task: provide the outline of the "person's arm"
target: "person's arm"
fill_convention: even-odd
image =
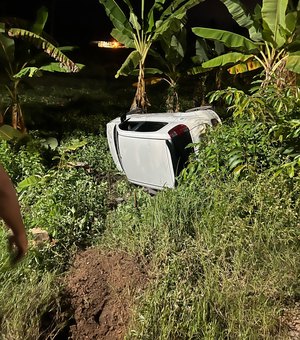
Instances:
[[[12,231],[13,235],[9,239],[9,244],[11,252],[14,244],[17,249],[14,260],[17,261],[23,257],[27,251],[28,245],[24,224],[22,218],[19,204],[15,189],[10,179],[10,178],[1,165],[0,166],[0,217],[4,220],[7,225]]]

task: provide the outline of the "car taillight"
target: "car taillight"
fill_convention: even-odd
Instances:
[[[176,126],[175,127],[168,131],[168,133],[171,138],[173,138],[177,136],[183,135],[185,133],[189,131],[188,127],[187,126],[183,124],[180,124]]]

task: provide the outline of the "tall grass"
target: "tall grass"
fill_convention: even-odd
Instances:
[[[119,209],[120,217],[110,221],[103,243],[121,245],[128,251],[139,254],[147,261],[154,278],[146,294],[140,301],[129,338],[152,339],[271,339],[285,331],[280,325],[279,318],[283,306],[297,297],[296,292],[299,285],[299,270],[300,266],[299,241],[300,234],[299,223],[299,182],[283,179],[272,179],[265,175],[251,180],[221,182],[217,177],[209,182],[195,181],[194,188],[182,186],[173,191],[165,191],[150,200],[149,206],[136,212],[135,218],[125,224],[121,217],[123,209]]]
[[[61,287],[58,283],[56,273],[44,272],[35,269],[29,264],[32,260],[30,256],[21,263],[12,268],[9,264],[9,259],[8,255],[5,251],[6,247],[5,240],[6,242],[5,234],[1,228],[0,237],[0,329],[1,339],[6,340],[20,340],[45,339],[55,335],[63,325],[62,318],[60,314],[60,302],[59,298]],[[42,320],[46,314],[48,321],[43,325]]]

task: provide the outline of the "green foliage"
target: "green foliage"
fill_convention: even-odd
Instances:
[[[24,212],[24,218],[26,226],[31,229],[37,227],[41,228],[49,233],[52,241],[37,251],[34,258],[41,266],[63,268],[68,263],[68,259],[73,255],[77,248],[83,248],[94,243],[104,230],[106,214],[108,209],[110,174],[115,170],[107,150],[108,146],[105,138],[101,136],[94,136],[90,135],[80,139],[68,137],[63,140],[57,148],[58,165],[41,174],[33,172],[18,185],[20,201]]]
[[[221,99],[222,99],[226,106],[228,111],[231,113],[234,118],[244,118],[252,120],[269,121],[277,122],[290,119],[298,115],[299,111],[300,98],[298,89],[293,87],[287,87],[284,89],[280,89],[275,85],[270,84],[269,86],[261,87],[253,86],[250,94],[245,93],[244,91],[229,87],[227,89],[215,91],[209,94],[209,99],[210,103],[216,102]],[[258,83],[253,85],[259,85],[261,82],[256,82]]]
[[[202,139],[197,148],[197,153],[182,174],[182,178],[187,181],[191,181],[191,187],[193,184],[193,180],[199,176],[204,175],[210,177],[220,177],[225,179],[233,175],[236,177],[252,176],[265,171],[280,164],[284,161],[284,156],[280,152],[279,146],[281,146],[279,142],[271,139],[269,135],[269,126],[263,123],[242,121],[240,120],[229,124],[226,122],[215,130],[210,130]]]
[[[272,179],[267,175],[258,176],[240,181],[229,180],[225,182],[214,176],[207,176],[199,174],[174,190],[166,190],[149,200],[147,204],[126,219],[127,210],[116,219],[111,218],[101,243],[105,246],[111,244],[143,257],[151,269],[151,282],[146,293],[139,300],[134,321],[130,328],[128,338],[148,339],[213,338],[273,338],[278,331],[277,326],[283,304],[296,296],[299,285],[297,278],[300,258],[297,250],[299,234],[298,222],[299,200],[299,183],[282,178]]]
[[[106,139],[102,136],[86,136],[81,134],[67,137],[58,143],[52,139],[46,141],[36,137],[22,144],[1,141],[0,146],[1,160],[16,183],[20,182],[24,184],[20,187],[19,199],[30,242],[30,248],[27,256],[18,266],[11,268],[9,264],[4,226],[0,225],[0,301],[1,305],[0,318],[1,337],[8,339],[24,339],[53,338],[64,326],[69,314],[63,311],[65,298],[63,288],[59,279],[59,274],[68,267],[69,261],[78,249],[94,244],[104,230],[110,192],[108,184],[109,171],[113,171],[112,162],[108,153]],[[42,163],[46,146],[50,145],[61,158],[60,167],[47,168]],[[30,231],[34,227],[38,227],[47,231],[50,236],[50,241],[37,245],[32,238]],[[85,166],[81,164],[85,160]]]
[[[166,108],[168,112],[178,112],[180,108],[179,105],[179,101],[178,88],[180,79],[188,74],[190,66],[185,59],[187,50],[186,30],[183,23],[176,34],[172,31],[166,31],[149,52],[149,53],[154,59],[156,69],[145,69],[145,74],[155,73],[161,75],[158,77],[153,79],[158,81],[164,80],[169,85],[166,101]]]
[[[45,168],[43,164],[41,154],[36,145],[35,140],[32,140],[27,143],[22,144],[22,142],[19,143],[13,140],[14,141],[0,141],[0,155],[1,163],[7,171],[15,184],[22,180],[31,175],[43,175],[45,171]]]
[[[25,78],[42,75],[42,71],[55,72],[78,72],[84,65],[77,65],[71,60],[58,48],[56,43],[52,43],[52,39],[46,36],[43,31],[48,15],[46,8],[43,7],[38,11],[36,20],[32,26],[32,31],[27,29],[28,23],[23,27],[10,27],[8,22],[3,26],[7,29],[0,33],[0,66],[7,72],[10,82],[6,87],[10,97],[10,104],[8,109],[11,111],[12,123],[13,128],[18,129],[25,133],[26,128],[19,98],[19,86],[20,80]],[[44,54],[57,62],[51,63],[47,60],[42,61]],[[18,40],[25,40],[23,44]]]
[[[248,13],[247,11],[239,0],[221,0],[227,8],[233,18],[240,26],[248,29],[250,39],[238,34],[222,30],[197,27],[192,29],[195,34],[200,37],[224,43],[231,51],[218,57],[212,59],[203,63],[203,68],[208,68],[224,66],[229,66],[228,71],[233,74],[249,71],[263,67],[265,80],[264,85],[274,80],[274,76],[279,79],[289,74],[288,70],[298,73],[300,72],[299,53],[293,51],[293,43],[297,41],[299,31],[297,26],[299,11],[288,11],[288,1],[272,0],[262,0],[262,9],[258,4],[253,13]],[[281,87],[286,86],[286,80],[281,80]]]
[[[22,133],[12,128],[11,126],[7,125],[4,125],[0,126],[0,139],[5,140],[10,140],[14,138],[21,138],[23,136]]]
[[[144,77],[145,61],[152,44],[166,34],[175,34],[182,29],[182,22],[186,21],[186,11],[204,0],[183,0],[170,3],[159,0],[154,0],[150,6],[148,12],[145,8],[145,0],[141,1],[140,11],[136,11],[133,5],[130,1],[124,1],[127,6],[129,11],[129,16],[124,13],[115,0],[98,0],[105,8],[106,13],[110,19],[114,27],[111,34],[116,40],[125,45],[125,47],[135,49],[129,55],[115,76],[123,75],[126,76],[138,66],[139,72],[137,89],[131,109],[138,107],[145,110],[149,104],[146,94]]]
[[[10,267],[8,263],[9,259],[6,250],[6,237],[3,226],[1,224],[0,235],[0,301],[1,305],[0,320],[1,337],[4,339],[14,339],[18,340],[25,339],[29,340],[34,339],[38,339],[43,332],[45,336],[53,336],[63,325],[64,320],[61,314],[60,294],[61,290],[61,286],[58,281],[56,273],[44,272],[30,265],[32,258],[32,254],[28,254],[27,258],[21,263],[14,267]],[[41,324],[41,318],[47,315],[52,317],[46,325]]]
[[[30,229],[36,227],[40,227],[49,233],[53,241],[35,253],[36,261],[47,268],[65,266],[69,257],[73,254],[77,247],[84,247],[92,244],[95,240],[104,230],[104,221],[107,213],[110,196],[109,191],[115,169],[108,151],[107,140],[102,136],[85,136],[81,134],[73,137],[68,136],[57,145],[52,143],[56,150],[47,149],[42,139],[34,138],[22,145],[4,141],[0,142],[0,150],[1,162],[15,183],[19,193],[19,197],[26,226]],[[54,158],[51,163],[46,163],[43,157],[48,153]]]
[[[265,87],[253,88],[251,95],[247,94],[240,90],[230,88],[213,92],[210,97],[211,102],[223,100],[236,121],[237,125],[246,120],[246,124],[240,126],[241,131],[236,131],[236,135],[230,135],[233,130],[227,131],[226,126],[224,133],[226,135],[231,136],[225,147],[220,144],[218,139],[223,133],[216,134],[217,146],[212,154],[220,156],[221,164],[229,165],[229,170],[239,175],[247,169],[254,172],[270,169],[277,175],[282,172],[287,172],[291,178],[299,171],[299,157],[300,153],[299,144],[299,138],[300,134],[299,123],[300,104],[299,99],[299,90],[292,87],[283,89],[279,89],[273,85],[269,85]],[[204,144],[204,148],[210,149],[213,142],[209,141],[209,145]],[[223,156],[219,154],[219,149],[226,152],[228,153]],[[210,151],[206,151],[201,155],[201,159],[207,159],[205,153]],[[241,142],[240,137],[245,134],[244,142]],[[197,160],[191,167],[196,167]]]
[[[49,173],[46,181],[40,181],[39,184],[29,188],[22,193],[22,198],[21,202],[25,210],[30,207],[31,210],[25,215],[25,222],[28,227],[39,227],[48,231],[52,238],[57,241],[53,250],[59,253],[59,249],[68,253],[72,247],[83,247],[92,243],[93,239],[103,231],[104,225],[103,223],[106,212],[105,202],[106,202],[107,183],[98,183],[82,170],[66,169],[58,172]],[[63,256],[62,251],[60,256]]]
[[[255,44],[249,39],[238,34],[221,30],[207,28],[195,27],[197,28],[193,28],[193,31],[196,35],[206,39],[210,39],[218,41],[223,43],[225,46],[238,49],[244,49],[249,51],[250,52],[257,49],[257,45]]]

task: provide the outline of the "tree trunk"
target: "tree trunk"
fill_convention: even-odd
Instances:
[[[17,90],[18,83],[14,83],[12,88],[11,91],[11,111],[12,123],[12,127],[22,132],[26,132],[26,129],[22,111],[19,101],[18,91]]]
[[[176,83],[172,83],[168,91],[168,93],[166,101],[166,106],[167,112],[179,112],[179,98],[178,96]]]
[[[147,112],[147,107],[150,106],[146,93],[145,83],[144,72],[144,64],[140,61],[139,68],[139,75],[138,80],[136,93],[131,106],[130,110],[133,110],[139,108],[145,113]]]

